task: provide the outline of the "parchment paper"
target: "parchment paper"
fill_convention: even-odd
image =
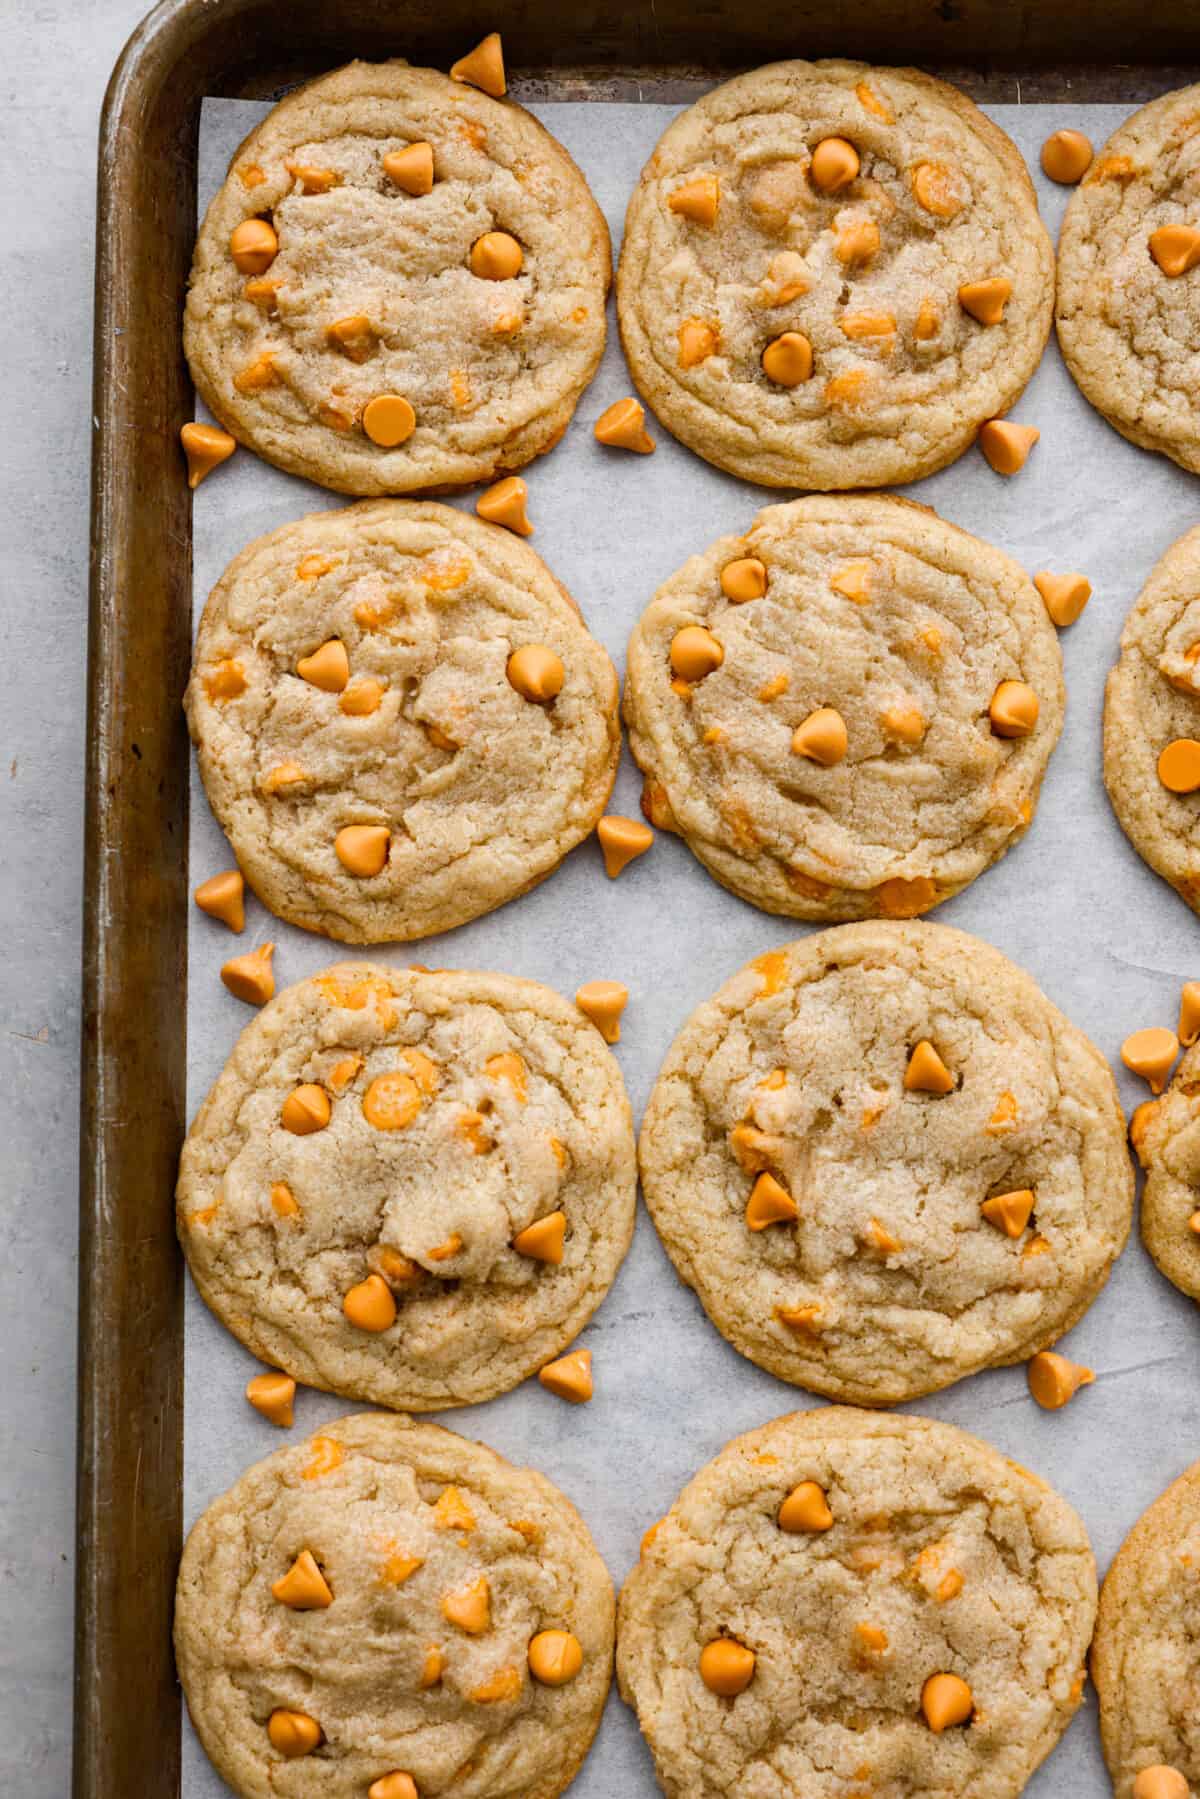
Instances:
[[[1128,1110],[1148,1092],[1119,1066],[1119,1043],[1138,1025],[1175,1022],[1181,980],[1200,975],[1200,926],[1179,898],[1141,863],[1118,828],[1101,782],[1101,696],[1126,612],[1161,552],[1200,517],[1200,481],[1117,437],[1076,391],[1052,342],[1014,416],[1043,432],[1025,472],[1006,482],[974,451],[908,492],[1011,554],[1028,569],[1083,570],[1096,591],[1081,621],[1062,637],[1069,696],[1067,719],[1033,826],[1021,846],[932,916],[980,935],[1020,963],[1114,1064]],[[641,1533],[732,1435],[817,1400],[759,1370],[727,1345],[677,1278],[641,1207],[635,1242],[614,1287],[582,1340],[594,1352],[595,1400],[572,1409],[531,1382],[485,1406],[439,1415],[444,1423],[546,1473],[578,1504],[618,1585],[636,1559]],[[678,838],[659,833],[652,851],[610,884],[593,839],[529,896],[440,939],[364,952],[381,959],[493,969],[536,978],[570,996],[586,978],[619,978],[632,991],[618,1054],[638,1118],[667,1047],[693,1008],[750,957],[803,933],[803,926],[763,914],[717,887]],[[1023,1366],[983,1373],[908,1409],[964,1426],[1049,1479],[1084,1515],[1102,1571],[1139,1513],[1200,1451],[1196,1309],[1156,1272],[1135,1234],[1107,1288],[1063,1347],[1097,1371],[1097,1382],[1060,1414],[1040,1412],[1028,1395]],[[659,449],[648,459],[602,450],[590,427],[612,400],[632,391],[610,307],[610,346],[561,446],[527,470],[535,548],[572,593],[622,671],[629,631],[661,581],[720,534],[744,529],[758,508],[783,497],[717,473],[648,420]],[[288,1440],[247,1406],[241,1391],[258,1366],[209,1313],[188,1283],[186,1354],[186,1523],[256,1460]],[[240,452],[195,494],[194,615],[228,562],[250,539],[308,511],[349,503]],[[674,106],[551,104],[533,109],[579,161],[619,243],[625,203]],[[188,984],[188,1112],[192,1117],[251,1014],[217,979],[235,940],[192,908]],[[657,1790],[649,1754],[614,1689],[603,1725],[572,1799],[646,1799]],[[1050,130],[1075,125],[1100,145],[1131,108],[1064,104],[992,109],[1027,157],[1050,233],[1055,235],[1068,194],[1041,177],[1036,154]],[[1029,1792],[1038,1799],[1108,1795],[1092,1692]],[[277,921],[252,899],[239,951],[273,938],[279,987],[315,972],[347,951]],[[240,139],[268,109],[254,102],[206,100],[200,138],[200,210],[209,202]],[[199,785],[192,758],[191,884],[233,860]],[[216,1799],[226,1792],[185,1723],[185,1799]],[[351,1406],[301,1390],[293,1441]],[[611,809],[638,817],[640,778],[626,753]]]

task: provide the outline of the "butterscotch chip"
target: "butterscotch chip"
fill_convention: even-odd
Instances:
[[[201,910],[225,923],[235,933],[240,934],[244,928],[244,879],[237,869],[223,872],[207,879],[194,890],[194,900]]]
[[[1126,1066],[1146,1080],[1156,1096],[1162,1092],[1179,1051],[1179,1040],[1174,1032],[1164,1027],[1147,1027],[1130,1034],[1121,1045],[1121,1057]]]
[[[985,458],[994,471],[1005,476],[1012,476],[1023,468],[1034,445],[1040,437],[1040,431],[1034,427],[1020,425],[1006,419],[993,419],[980,426],[978,441]]]
[[[230,993],[249,1004],[261,1006],[273,997],[275,989],[272,961],[275,945],[268,941],[255,950],[229,960],[221,966],[220,978]]]
[[[565,667],[560,657],[545,645],[527,643],[511,654],[506,665],[506,673],[509,683],[522,698],[532,703],[547,704],[553,701],[562,690],[566,677]]]
[[[385,154],[382,159],[382,166],[388,178],[410,195],[422,197],[432,191],[434,179],[434,159],[432,146],[427,142],[421,141],[410,144],[403,149]]]
[[[482,494],[476,502],[476,513],[487,522],[503,526],[521,537],[533,536],[534,530],[527,516],[528,487],[522,478],[513,476],[506,478]]]
[[[630,863],[645,853],[654,841],[654,832],[642,822],[617,815],[605,815],[597,824],[597,836],[603,852],[606,873],[611,880],[617,878]]]
[[[231,457],[237,446],[236,439],[227,432],[206,424],[189,422],[181,428],[180,436],[188,466],[188,486],[194,491],[213,469]]]
[[[1072,1362],[1068,1358],[1052,1351],[1045,1351],[1033,1356],[1027,1367],[1027,1378],[1031,1395],[1043,1409],[1056,1410],[1067,1404],[1081,1386],[1090,1384],[1096,1379],[1092,1370]]]
[[[757,1659],[753,1651],[732,1638],[717,1638],[705,1645],[700,1654],[698,1665],[701,1679],[709,1690],[723,1697],[733,1697],[745,1690],[753,1678]]]
[[[651,454],[656,446],[645,428],[645,412],[640,402],[632,398],[625,398],[615,402],[599,417],[594,427],[594,435],[599,442],[608,446],[628,449],[641,454]]]
[[[948,1728],[967,1723],[975,1707],[970,1687],[959,1676],[948,1673],[935,1673],[924,1682],[921,1694],[921,1709],[930,1728],[937,1735]]]
[[[253,1377],[247,1385],[244,1394],[252,1406],[271,1422],[283,1428],[290,1428],[294,1420],[294,1402],[297,1382],[285,1374],[270,1372]]]
[[[1089,168],[1094,154],[1091,142],[1084,133],[1071,129],[1062,129],[1053,133],[1044,141],[1040,154],[1040,164],[1045,174],[1057,183],[1071,185],[1078,183]]]
[[[591,1369],[591,1352],[587,1350],[576,1350],[543,1367],[539,1372],[539,1381],[548,1391],[574,1404],[587,1403],[593,1396],[593,1379]]]
[[[585,984],[578,989],[575,998],[576,1006],[593,1022],[607,1044],[614,1044],[620,1040],[620,1019],[628,1003],[628,988],[621,983],[608,980],[596,980]]]
[[[667,203],[671,211],[702,225],[711,225],[716,221],[720,195],[719,180],[714,176],[702,176],[677,188],[669,195]]]
[[[1081,614],[1092,594],[1091,584],[1083,575],[1076,573],[1056,575],[1047,570],[1033,575],[1034,583],[1044,600],[1048,614],[1057,627],[1063,628],[1073,624]]]
[[[451,66],[450,77],[455,81],[469,84],[496,98],[502,98],[506,92],[506,79],[501,38],[499,32],[491,32],[485,36],[475,48]]]

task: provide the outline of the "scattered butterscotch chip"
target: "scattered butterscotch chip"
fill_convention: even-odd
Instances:
[[[690,624],[676,632],[672,640],[669,653],[670,664],[675,673],[686,681],[697,682],[704,678],[724,663],[724,649],[718,639],[704,627]]]
[[[586,983],[576,991],[575,1004],[596,1026],[607,1044],[614,1044],[620,1040],[620,1019],[628,1003],[629,991],[623,983],[607,980],[597,980]]]
[[[244,930],[244,879],[238,869],[221,872],[198,885],[193,894],[195,902],[203,912],[222,921],[237,935]]]
[[[434,179],[434,162],[432,146],[428,142],[419,141],[407,145],[404,149],[386,154],[382,159],[382,166],[387,177],[409,195],[420,197],[431,192]]]
[[[716,221],[720,197],[719,179],[715,174],[709,174],[698,178],[675,189],[667,199],[670,210],[699,224],[710,226]]]
[[[1055,625],[1061,628],[1071,625],[1079,618],[1092,594],[1091,584],[1083,575],[1076,573],[1057,575],[1042,570],[1033,577],[1034,583],[1042,597],[1048,614]]]
[[[563,1257],[566,1222],[565,1214],[560,1209],[535,1221],[512,1238],[512,1249],[532,1259],[555,1265],[561,1264]]]
[[[725,597],[735,604],[742,604],[764,596],[767,590],[768,581],[766,565],[758,557],[746,557],[736,559],[724,565],[721,571],[720,584]]]
[[[1157,763],[1158,777],[1163,786],[1173,793],[1188,794],[1200,788],[1200,741],[1190,738],[1180,738],[1169,743],[1160,754]]]
[[[283,1373],[269,1372],[252,1377],[245,1389],[245,1397],[253,1407],[272,1423],[282,1428],[289,1428],[293,1424],[296,1381]]]
[[[1178,1028],[1177,1033],[1181,1044],[1185,1047],[1190,1047],[1200,1039],[1200,982],[1187,982],[1182,986]]]
[[[347,1321],[357,1329],[373,1334],[379,1334],[389,1329],[396,1319],[396,1304],[388,1284],[380,1275],[373,1273],[346,1292],[343,1301],[343,1311]]]
[[[1020,1237],[1028,1224],[1035,1202],[1034,1192],[1029,1189],[1017,1189],[992,1196],[981,1203],[981,1213],[987,1221],[1013,1239]]]
[[[831,1527],[834,1520],[825,1492],[816,1481],[807,1480],[798,1484],[784,1499],[777,1514],[777,1523],[782,1530],[790,1534],[823,1532]]]
[[[1065,1406],[1080,1387],[1094,1383],[1094,1372],[1053,1351],[1044,1351],[1035,1355],[1027,1365],[1027,1379],[1031,1395],[1040,1406],[1048,1410],[1055,1410]]]
[[[567,1684],[577,1676],[583,1665],[582,1645],[573,1633],[559,1629],[550,1629],[537,1633],[531,1640],[528,1647],[528,1661],[531,1673],[542,1684],[555,1687]]]
[[[1041,167],[1046,175],[1059,184],[1074,185],[1080,181],[1092,162],[1093,147],[1089,139],[1080,131],[1064,129],[1052,133],[1044,142],[1040,155]]]
[[[471,272],[478,278],[493,281],[512,280],[520,273],[524,259],[521,245],[511,234],[501,231],[492,231],[484,234],[473,243],[468,260]]]
[[[333,1594],[311,1552],[306,1549],[299,1554],[286,1574],[272,1584],[272,1595],[291,1610],[327,1609],[333,1602]]]
[[[1164,1027],[1147,1027],[1133,1033],[1125,1039],[1121,1047],[1121,1059],[1131,1071],[1145,1079],[1156,1096],[1162,1092],[1180,1047],[1179,1040],[1174,1032]]]
[[[362,416],[362,423],[365,434],[381,448],[394,448],[406,442],[414,432],[416,420],[414,411],[409,401],[400,395],[384,394],[375,397],[366,404]]]
[[[848,745],[848,736],[844,719],[835,708],[824,707],[812,712],[796,729],[793,735],[791,746],[793,752],[826,768],[836,765],[846,756]]]
[[[959,1676],[948,1673],[937,1673],[927,1679],[922,1687],[921,1709],[931,1730],[937,1735],[949,1728],[968,1722],[975,1707],[970,1688]]]
[[[229,248],[234,264],[242,274],[257,276],[263,274],[277,255],[279,247],[277,234],[269,221],[261,218],[251,218],[241,222],[231,233]]]
[[[606,815],[599,820],[596,830],[603,854],[606,873],[610,879],[616,879],[631,862],[645,853],[653,844],[654,834],[650,827],[642,822],[619,815]]]
[[[610,405],[595,423],[593,436],[605,446],[622,448],[641,454],[653,453],[655,444],[646,431],[644,406],[637,400],[629,396]]]
[[[758,1232],[777,1222],[790,1222],[798,1217],[798,1207],[786,1189],[768,1172],[762,1172],[756,1180],[745,1209],[745,1222],[751,1231]]]
[[[769,380],[780,386],[794,387],[810,379],[813,369],[813,355],[809,339],[800,332],[790,331],[782,334],[767,345],[762,354],[761,365]]]
[[[308,1135],[327,1128],[331,1116],[331,1106],[328,1096],[320,1086],[306,1082],[296,1087],[283,1103],[280,1116],[283,1128],[296,1135]]]
[[[334,847],[337,858],[347,872],[359,878],[371,878],[377,876],[386,865],[390,843],[390,832],[383,825],[354,825],[343,827],[336,835]]]
[[[548,1391],[572,1403],[585,1403],[593,1397],[592,1357],[590,1350],[580,1349],[562,1356],[541,1369],[538,1377],[540,1382]]]
[[[421,1092],[411,1075],[398,1071],[391,1071],[373,1078],[363,1097],[362,1106],[364,1117],[373,1128],[388,1131],[407,1128],[420,1113],[422,1105]]]
[[[565,680],[565,669],[562,661],[556,653],[545,645],[528,644],[520,647],[511,654],[506,665],[506,673],[509,683],[523,698],[532,703],[547,704],[553,701],[561,691]]]
[[[1160,227],[1151,233],[1149,240],[1150,252],[1158,266],[1168,277],[1175,278],[1189,272],[1200,264],[1200,228],[1183,224],[1172,224]]]
[[[372,1783],[368,1790],[367,1799],[419,1799],[418,1789],[411,1775],[403,1771],[394,1771],[381,1777]]]
[[[1185,1776],[1174,1768],[1166,1764],[1154,1764],[1139,1771],[1134,1780],[1132,1790],[1132,1799],[1189,1799],[1191,1789]]]
[[[741,1693],[750,1683],[754,1674],[756,1659],[755,1653],[733,1638],[718,1638],[709,1642],[700,1653],[699,1670],[702,1681],[709,1690],[723,1697],[733,1697]]]
[[[520,476],[509,476],[487,489],[476,501],[476,514],[486,521],[503,527],[522,537],[532,536],[535,531],[527,516],[528,487]]]
[[[385,689],[380,681],[370,676],[358,681],[342,693],[339,702],[339,711],[348,716],[363,717],[372,715],[381,705]]]
[[[963,309],[984,326],[993,326],[1002,322],[1005,307],[1012,294],[1012,283],[1007,277],[993,277],[960,285],[956,294]]]
[[[296,666],[298,676],[319,689],[331,693],[339,693],[347,686],[349,679],[349,661],[345,645],[338,638],[330,638],[311,654],[299,659]]]
[[[231,457],[237,446],[237,440],[229,433],[217,427],[199,422],[188,422],[181,429],[180,436],[187,462],[189,488],[195,490],[211,471]]]
[[[265,1004],[274,996],[275,982],[272,967],[272,959],[275,947],[274,942],[267,942],[255,950],[228,960],[220,969],[220,979],[233,996],[251,1005],[260,1006]]]
[[[954,1087],[954,1077],[930,1041],[922,1038],[916,1045],[911,1054],[903,1080],[903,1086],[908,1091],[928,1092],[940,1095],[948,1094]]]
[[[821,140],[813,149],[809,173],[814,185],[823,192],[830,193],[839,191],[855,180],[860,172],[860,157],[853,144],[843,137],[834,136]]]
[[[1012,476],[1023,468],[1034,445],[1040,439],[1040,431],[1034,427],[1020,425],[1005,419],[994,419],[983,423],[978,434],[978,443],[985,458],[994,471],[1005,476]]]
[[[1025,683],[1007,679],[998,685],[989,704],[989,716],[993,733],[1007,739],[1030,735],[1036,726],[1040,708],[1037,694]]]
[[[475,48],[451,66],[450,75],[452,79],[475,87],[495,98],[502,98],[507,91],[501,38],[499,33],[491,32],[485,36]]]
[[[323,1735],[320,1725],[307,1713],[279,1708],[270,1713],[267,1726],[267,1734],[272,1746],[287,1759],[295,1759],[308,1755],[322,1743]]]

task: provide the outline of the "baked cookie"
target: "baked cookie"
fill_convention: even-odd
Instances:
[[[1200,526],[1177,540],[1157,563],[1127,617],[1121,639],[1121,655],[1107,680],[1104,719],[1104,776],[1109,795],[1123,830],[1142,858],[1175,888],[1193,910],[1200,911],[1200,696]]]
[[[605,1295],[630,1242],[634,1217],[635,1159],[630,1112],[618,1066],[593,1025],[575,1008],[539,983],[493,974],[339,965],[281,992],[245,1029],[188,1133],[177,1190],[179,1232],[195,1281],[206,1303],[253,1353],[311,1387],[420,1412],[486,1400],[516,1385],[576,1337]]]
[[[393,62],[349,65],[289,94],[243,142],[198,234],[185,317],[184,344],[196,388],[221,423],[268,461],[340,491],[360,495],[416,492],[474,483],[527,463],[559,440],[603,353],[611,250],[604,220],[572,158],[529,113],[432,71]]]
[[[1056,315],[1058,339],[1070,371],[1085,396],[1121,434],[1142,447],[1160,451],[1190,470],[1200,471],[1200,382],[1196,370],[1196,347],[1200,332],[1200,141],[1194,128],[1200,103],[1200,85],[1167,94],[1140,109],[1112,135],[1071,198],[1059,236]]]
[[[908,482],[947,465],[974,441],[979,424],[1006,411],[1024,389],[1045,347],[1053,309],[1054,259],[1023,159],[1008,137],[956,89],[916,71],[835,60],[781,62],[735,78],[702,98],[668,126],[629,205],[618,276],[618,308],[623,345],[637,386],[664,424],[689,447],[720,468],[764,485],[829,490]]]
[[[440,1427],[398,1416],[363,1415],[339,1419],[309,1441],[288,1446],[253,1466],[200,1516],[186,1543],[179,1576],[175,1620],[176,1655],[191,1717],[211,1762],[241,1798],[404,1799],[453,1791],[467,1799],[552,1799],[571,1783],[595,1734],[610,1683],[614,1606],[610,1580],[580,1514],[548,1480]]]
[[[1146,1176],[1140,1207],[1140,1224],[1144,1244],[1163,1274],[1180,1290],[1200,1302],[1200,1044],[1185,1052],[1166,1091],[1156,1100],[1147,1101],[1135,1114],[1130,1134]]]
[[[631,749],[647,777],[643,806],[654,825],[676,830],[721,884],[768,911],[810,920],[919,915],[965,886],[1023,835],[1033,816],[1045,767],[1061,731],[1065,701],[1058,636],[1030,579],[1009,557],[909,501],[876,496],[812,496],[761,511],[744,536],[722,538],[662,585],[631,637],[624,704]]]
[[[673,1799],[784,1799],[845,1799],[868,1793],[932,1799],[1014,1799],[1061,1735],[1081,1699],[1096,1601],[1095,1568],[1086,1530],[1072,1508],[1042,1481],[962,1430],[928,1420],[828,1408],[784,1417],[733,1441],[688,1484],[665,1518],[648,1533],[619,1603],[618,1679],[652,1748],[661,1787]]]
[[[1110,1566],[1102,1588],[1091,1665],[1099,1700],[1102,1744],[1117,1799],[1187,1799],[1187,1792],[1200,1789],[1200,1722],[1195,1695],[1200,1678],[1200,1463],[1193,1464],[1138,1519]],[[1134,1783],[1141,1769],[1171,1768],[1185,1785],[1165,1783]]]
[[[290,922],[349,943],[407,940],[450,929],[536,886],[595,827],[611,791],[620,750],[617,680],[609,656],[586,629],[572,600],[533,551],[510,533],[436,502],[381,501],[309,516],[254,541],[229,567],[204,607],[185,706],[209,800],[249,881],[266,905]]]
[[[1128,1235],[1134,1186],[1112,1074],[1098,1052],[1021,970],[985,943],[946,926],[875,922],[826,931],[760,955],[694,1012],[675,1041],[658,1076],[642,1125],[639,1152],[645,1200],[677,1271],[736,1350],[776,1375],[821,1394],[864,1404],[891,1404],[934,1391],[982,1368],[1019,1361],[1052,1343],[1080,1318],[1102,1287]]]

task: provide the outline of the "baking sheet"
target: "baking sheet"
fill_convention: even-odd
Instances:
[[[1109,809],[1099,770],[1102,691],[1126,611],[1159,555],[1200,517],[1200,483],[1162,458],[1138,450],[1114,434],[1077,393],[1052,342],[1014,416],[1043,432],[1025,472],[1005,482],[972,449],[954,466],[906,491],[1035,569],[1083,570],[1095,588],[1087,612],[1062,638],[1070,701],[1033,827],[1018,848],[933,916],[979,935],[1019,962],[1115,1065],[1127,1111],[1147,1090],[1119,1066],[1119,1043],[1136,1026],[1175,1022],[1181,980],[1200,977],[1200,926],[1185,906],[1132,852]],[[579,1506],[618,1585],[635,1561],[642,1532],[732,1435],[817,1400],[755,1368],[727,1345],[677,1278],[642,1207],[634,1244],[612,1291],[581,1340],[594,1352],[595,1399],[571,1409],[532,1382],[486,1405],[439,1415],[442,1422],[548,1474]],[[593,839],[529,896],[442,938],[362,952],[381,960],[492,969],[539,979],[569,996],[588,978],[619,978],[631,991],[618,1054],[638,1119],[664,1054],[689,1012],[750,957],[803,933],[802,925],[763,914],[717,887],[677,837],[659,833],[652,851],[610,884]],[[974,1431],[1052,1482],[1084,1515],[1102,1571],[1139,1513],[1200,1451],[1197,1310],[1155,1271],[1135,1235],[1106,1290],[1062,1347],[1097,1371],[1097,1382],[1061,1414],[1042,1413],[1028,1396],[1023,1367],[985,1372],[907,1409]],[[781,497],[718,473],[648,422],[659,449],[648,459],[602,450],[590,433],[596,417],[631,388],[612,321],[605,359],[560,447],[526,471],[535,548],[572,593],[621,670],[629,631],[659,584],[691,554]],[[241,1390],[259,1366],[209,1313],[188,1283],[186,1328],[185,1523],[284,1438],[247,1406]],[[194,497],[194,614],[228,562],[250,539],[306,512],[349,503],[239,451]],[[533,109],[581,164],[619,245],[625,202],[675,106],[547,104]],[[192,908],[188,948],[188,1115],[193,1116],[251,1013],[218,982],[218,967],[234,951],[227,930]],[[572,1791],[573,1799],[647,1799],[657,1791],[650,1756],[614,1688],[599,1737]],[[1083,128],[1098,147],[1132,107],[1064,104],[989,109],[1026,155],[1052,235],[1069,195],[1041,177],[1036,155],[1047,133],[1062,126]],[[1108,1794],[1092,1692],[1058,1749],[1026,1790],[1037,1799]],[[239,951],[273,938],[279,987],[352,952],[280,923],[251,898]],[[207,99],[202,110],[199,175],[202,212],[242,137],[269,109],[258,103]],[[192,759],[191,884],[231,864],[230,850],[208,808]],[[217,1799],[227,1792],[184,1722],[184,1799]],[[294,1439],[351,1407],[327,1395],[300,1390]],[[610,810],[639,816],[640,777],[626,752]]]

